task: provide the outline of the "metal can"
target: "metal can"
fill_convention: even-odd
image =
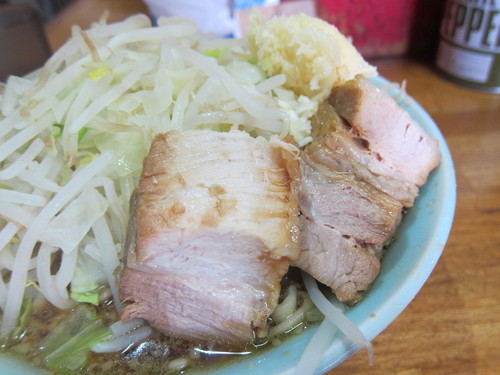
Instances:
[[[446,6],[440,30],[440,39],[436,62],[439,69],[452,81],[469,87],[488,92],[500,93],[500,0],[448,0]]]

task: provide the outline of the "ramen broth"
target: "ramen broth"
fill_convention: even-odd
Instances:
[[[256,339],[254,343],[249,343],[242,347],[230,350],[219,348],[216,342],[202,344],[179,339],[155,331],[146,339],[128,347],[120,352],[114,353],[98,353],[90,352],[87,362],[83,368],[73,374],[107,374],[111,373],[119,375],[140,374],[164,374],[189,373],[189,370],[198,370],[222,366],[230,362],[262,351],[279,344],[284,340],[301,332],[322,319],[321,313],[314,307],[307,296],[305,289],[297,269],[292,268],[284,278],[279,303],[283,302],[289,287],[297,287],[297,305],[294,312],[308,302],[311,306],[299,321],[293,320],[284,332]],[[36,298],[33,303],[30,316],[24,328],[15,339],[11,339],[0,347],[0,352],[4,352],[29,361],[41,369],[46,367],[41,354],[40,342],[51,332],[65,321],[75,310],[60,310],[41,298]],[[106,327],[120,319],[111,301],[105,301],[96,308],[97,314]],[[280,322],[270,318],[269,324],[271,335]]]

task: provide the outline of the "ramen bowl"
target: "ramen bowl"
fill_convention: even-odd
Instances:
[[[443,137],[434,121],[418,103],[384,78],[376,77],[372,80],[378,87],[386,91],[397,100],[422,127],[431,136],[438,140],[442,158],[440,165],[430,174],[426,183],[421,189],[413,207],[406,213],[398,230],[396,237],[384,254],[379,275],[361,302],[345,311],[346,316],[358,326],[369,340],[373,339],[398,317],[421,289],[439,260],[450,232],[454,214],[456,198],[456,184],[453,164],[449,150]],[[279,345],[273,346],[248,356],[243,356],[215,366],[199,370],[193,369],[183,373],[190,374],[233,375],[247,374],[252,375],[256,374],[292,375],[307,345],[318,328],[312,327],[286,339]],[[321,357],[316,373],[321,374],[331,369],[355,353],[360,348],[339,333],[338,333]],[[29,375],[46,374],[43,370],[32,367],[29,363],[0,355],[0,372],[4,375],[16,375],[20,373]]]

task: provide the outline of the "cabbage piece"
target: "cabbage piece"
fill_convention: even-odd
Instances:
[[[245,61],[233,61],[228,64],[226,68],[229,73],[239,82],[245,84],[251,85],[255,85],[260,82],[266,79],[266,75],[262,69],[255,65]]]
[[[120,132],[122,133],[104,134],[96,139],[96,145],[100,152],[112,152],[115,156],[113,167],[118,176],[124,176],[134,172],[142,170],[143,160],[148,151],[145,146],[142,134],[138,132]]]
[[[85,236],[97,219],[104,215],[108,207],[108,201],[95,189],[89,189],[80,194],[77,198],[67,205],[59,215],[53,218],[46,227],[44,232],[40,235],[40,239],[46,243],[62,249],[66,253],[73,251]]]
[[[80,303],[88,303],[97,306],[99,303],[99,286],[95,284],[91,284],[87,285],[91,288],[91,290],[87,292],[79,292],[72,290],[70,294],[71,298]]]
[[[89,255],[84,251],[79,255],[76,268],[75,273],[71,282],[71,290],[70,297],[78,302],[83,302],[92,304],[97,306],[99,303],[99,294],[103,286],[107,284],[106,277],[99,262]]]
[[[76,307],[75,311],[69,315],[67,319],[60,324],[40,342],[39,348],[41,352],[39,355],[45,365],[50,369],[60,375],[66,375],[73,374],[82,369],[86,362],[91,348],[95,345],[112,337],[111,333],[97,316],[94,308],[89,305],[82,304]]]
[[[21,312],[18,320],[18,324],[14,330],[12,332],[13,337],[17,338],[21,335],[24,330],[31,315],[31,312],[33,304],[33,298],[29,296],[26,296],[23,301],[23,303],[21,307]]]
[[[8,346],[20,339],[21,339],[25,331],[26,326],[29,318],[31,317],[31,313],[33,305],[33,299],[30,295],[26,295],[23,300],[19,317],[16,325],[13,330],[5,339],[0,341],[0,345],[1,344]]]
[[[59,140],[62,136],[63,128],[64,128],[64,124],[55,122],[57,123],[53,123],[52,135],[55,139]],[[80,143],[83,139],[87,133],[89,129],[87,127],[83,127],[78,133],[78,143]]]
[[[210,57],[212,57],[218,60],[220,59],[225,52],[227,52],[227,49],[225,48],[214,48],[216,49],[211,49],[203,50],[202,53],[207,56]]]

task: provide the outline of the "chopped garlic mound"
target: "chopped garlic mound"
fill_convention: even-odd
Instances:
[[[321,101],[328,96],[333,86],[353,78],[358,74],[370,77],[377,75],[376,68],[367,63],[347,38],[339,32],[336,27],[322,20],[302,14],[285,17],[275,17],[270,20],[266,21],[260,12],[254,10],[250,16],[248,28],[248,35],[250,47],[258,64],[268,75],[285,74],[287,78],[285,86],[302,95]]]

